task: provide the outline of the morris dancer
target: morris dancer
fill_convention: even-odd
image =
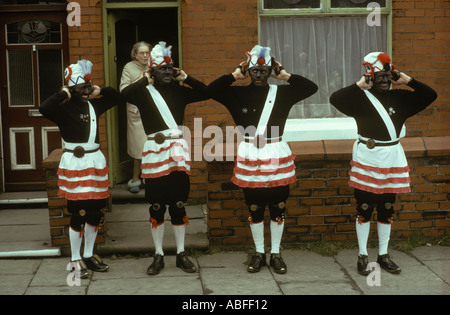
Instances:
[[[364,59],[365,74],[359,81],[332,94],[330,101],[338,110],[356,120],[359,137],[354,144],[352,156],[349,185],[355,188],[354,193],[357,203],[357,214],[356,229],[359,247],[359,253],[357,263],[357,269],[360,274],[366,275],[371,272],[367,268],[368,262],[367,243],[370,231],[370,223],[374,209],[377,208],[377,226],[379,245],[377,262],[386,270],[391,273],[401,273],[400,267],[393,262],[388,253],[388,248],[394,211],[393,206],[397,193],[405,193],[410,192],[410,184],[409,169],[403,148],[399,142],[401,135],[402,127],[407,119],[424,109],[436,99],[437,95],[433,89],[403,73],[395,70],[388,55],[380,52],[374,52],[367,55]],[[407,85],[415,91],[400,89],[390,90],[391,84],[400,85]]]
[[[97,233],[103,217],[102,209],[107,205],[107,201],[110,195],[108,173],[108,167],[104,156],[100,149],[97,120],[99,116],[118,103],[120,96],[119,92],[110,87],[101,88],[91,83],[91,73],[92,63],[87,60],[81,60],[65,69],[65,80],[68,85],[63,87],[60,91],[52,95],[41,104],[40,111],[44,116],[58,125],[62,137],[65,142],[65,148],[59,165],[58,174],[59,196],[67,199],[67,208],[72,215],[70,223],[69,236],[71,248],[71,260],[76,263],[81,278],[88,278],[87,268],[96,271],[107,271],[109,267],[99,256],[93,253]],[[80,252],[83,234],[85,242],[82,260]]]
[[[176,240],[177,248],[176,265],[186,272],[196,272],[196,266],[189,260],[184,251],[185,230],[188,219],[185,208],[185,203],[188,199],[190,188],[190,158],[187,144],[179,127],[183,124],[184,111],[187,104],[204,100],[210,98],[204,93],[205,85],[183,71],[174,67],[171,57],[171,46],[167,47],[165,42],[160,42],[151,50],[151,60],[150,71],[145,73],[144,77],[123,89],[121,94],[130,102],[136,105],[140,112],[145,131],[148,136],[143,149],[142,170],[142,176],[145,180],[146,190],[146,198],[150,205],[149,209],[152,235],[155,246],[154,262],[147,269],[148,275],[157,275],[164,266],[163,238],[165,225],[164,220],[164,215],[168,207]],[[191,88],[179,85],[179,80],[191,86]]]
[[[266,205],[268,205],[270,214],[271,248],[270,264],[276,273],[287,273],[287,268],[280,254],[280,245],[284,228],[285,206],[289,193],[289,184],[296,182],[294,158],[295,158],[286,142],[282,140],[286,120],[290,110],[294,104],[314,94],[318,89],[317,85],[302,76],[286,72],[280,63],[274,60],[270,54],[271,48],[256,45],[251,52],[247,52],[247,61],[240,64],[233,73],[222,76],[210,84],[207,88],[207,92],[212,98],[226,106],[233,118],[236,126],[244,128],[244,140],[239,144],[236,165],[233,172],[232,182],[243,189],[245,201],[249,211],[250,228],[256,249],[256,252],[248,266],[247,271],[252,273],[260,271],[261,267],[266,265],[266,259],[264,245],[264,214]],[[251,84],[244,86],[231,86],[235,81],[245,79],[247,68],[251,79]],[[290,85],[269,85],[268,81],[273,68],[275,72],[273,77],[279,80],[288,82]]]

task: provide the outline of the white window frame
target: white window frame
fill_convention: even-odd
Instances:
[[[287,141],[307,141],[326,140],[353,139],[357,139],[357,128],[355,120],[350,117],[345,117],[341,118],[324,118],[298,119],[287,119],[284,131],[283,139]],[[263,4],[263,0],[258,0],[258,41],[261,42],[261,32],[260,23],[262,18],[269,17],[298,16],[306,17],[331,16],[363,16],[367,16],[372,12],[365,8],[331,8],[331,0],[321,0],[320,8],[290,9],[264,9]],[[386,0],[386,7],[380,7],[380,14],[387,17],[387,53],[392,55],[392,0]]]

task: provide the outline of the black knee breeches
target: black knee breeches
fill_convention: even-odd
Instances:
[[[248,206],[250,216],[249,219],[252,223],[258,223],[264,221],[264,214],[266,205],[268,204],[271,220],[281,222],[284,220],[286,208],[286,201],[289,196],[289,185],[281,186],[270,188],[243,188],[246,205]]]
[[[107,199],[100,199],[96,200],[81,200],[75,201],[71,200],[67,200],[67,206],[68,210],[72,215],[70,223],[71,228],[77,231],[81,231],[84,224],[87,223],[93,226],[99,226],[102,220],[103,216],[103,208],[105,208],[107,203]]]
[[[396,198],[396,194],[391,193],[385,194],[376,194],[356,189],[355,188],[355,197],[357,201],[357,214],[359,222],[368,222],[371,220],[373,211],[376,207],[377,213],[377,221],[383,223],[391,223],[394,212],[393,207]]]
[[[168,206],[169,213],[171,217],[172,224],[177,225],[183,225],[186,221],[186,215],[185,204],[189,196],[190,188],[190,182],[188,173],[176,171],[169,174],[169,175],[157,178],[145,180],[145,196],[150,205],[149,209],[150,217],[150,221],[154,224],[158,225],[164,222],[164,216]]]

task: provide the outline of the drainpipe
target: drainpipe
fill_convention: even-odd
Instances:
[[[40,257],[52,257],[61,256],[61,250],[59,249],[44,249],[42,250],[28,250],[18,251],[0,252],[0,258],[21,258]]]

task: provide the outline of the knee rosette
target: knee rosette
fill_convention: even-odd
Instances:
[[[280,202],[277,204],[269,205],[270,215],[272,221],[278,222],[278,224],[282,224],[284,222],[286,207],[286,203],[284,202]]]
[[[392,223],[394,211],[393,207],[393,203],[387,202],[377,205],[377,221],[381,223],[385,223],[388,224]]]
[[[172,224],[175,225],[179,225],[188,224],[188,218],[186,214],[185,206],[185,202],[181,201],[176,202],[169,205],[169,211],[171,218]]]
[[[360,203],[362,204],[358,204],[356,209],[357,211],[357,219],[359,223],[368,222],[370,222],[375,207],[374,204],[364,203]]]
[[[259,223],[263,221],[264,220],[264,216],[265,206],[258,205],[254,204],[252,204],[248,206],[249,212],[249,220],[251,224],[254,223]]]

